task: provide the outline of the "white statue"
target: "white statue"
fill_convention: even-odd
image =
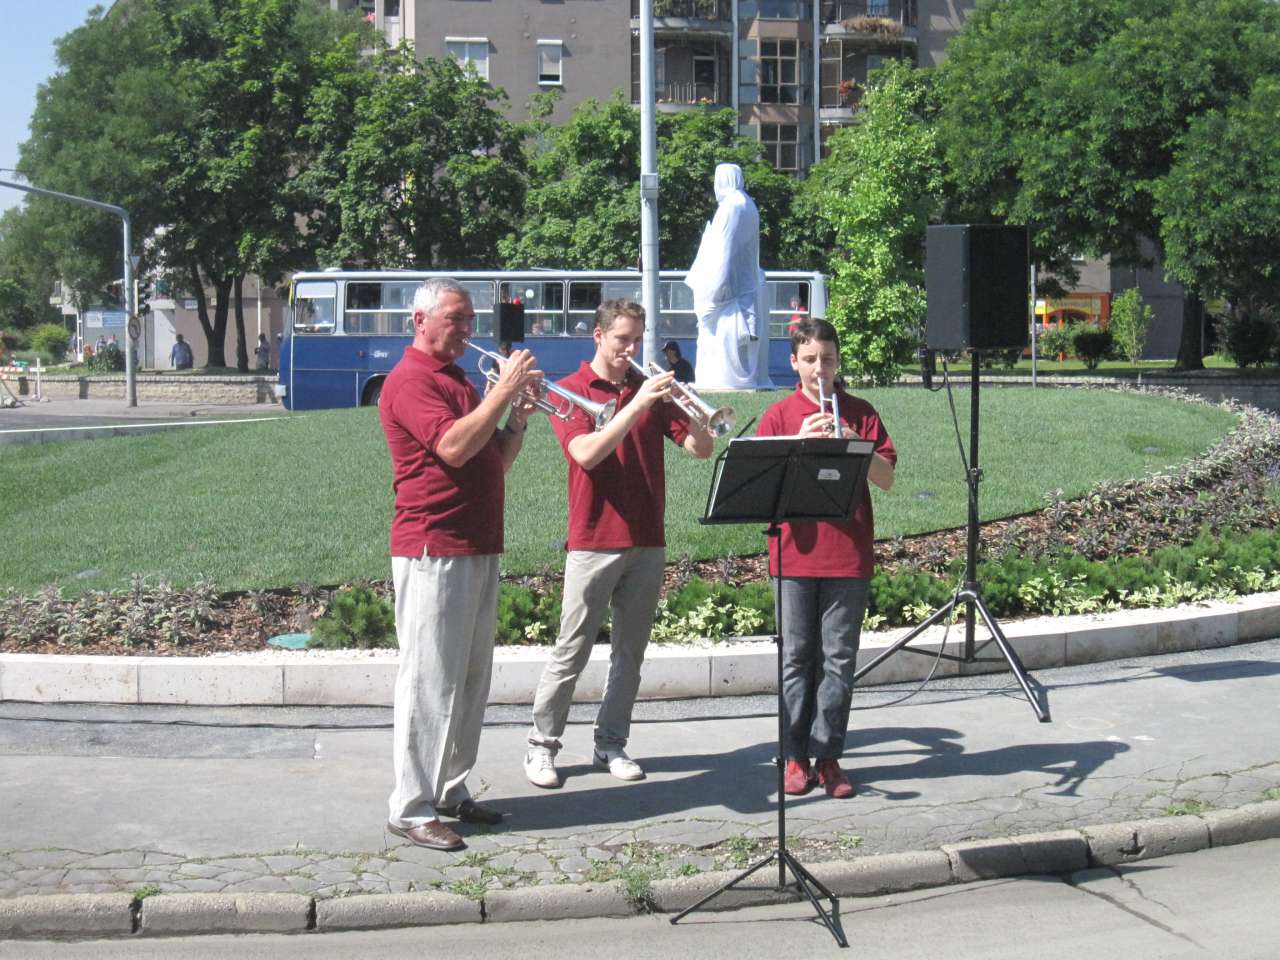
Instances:
[[[768,372],[768,317],[764,309],[764,275],[759,266],[759,216],[756,206],[744,190],[744,178],[739,165],[724,162],[716,167],[714,185],[718,206],[714,217],[705,229],[698,252],[684,282],[692,291],[698,326],[695,381],[700,389],[748,389],[773,387]]]

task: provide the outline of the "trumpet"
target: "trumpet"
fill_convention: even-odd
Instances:
[[[690,386],[673,380],[670,389],[669,399],[692,420],[698,422],[702,428],[716,438],[723,437],[733,429],[736,417],[734,409],[728,406],[716,409],[700,397]],[[643,366],[633,358],[629,358],[631,364],[646,378],[652,378],[667,372],[652,361]]]
[[[835,439],[843,439],[843,431],[840,419],[837,388],[833,380],[830,392],[826,392],[825,382],[819,378],[819,408],[822,413],[830,413],[832,420],[830,431]]]
[[[540,380],[535,387],[534,406],[551,416],[567,421],[575,406],[583,410],[593,420],[595,430],[602,429],[613,417],[616,407],[616,400],[599,403],[552,383]],[[499,366],[507,360],[499,354],[485,349],[465,339],[464,344],[482,354],[477,363],[478,370],[491,385],[499,380]],[[559,398],[563,404],[547,399],[552,396]]]

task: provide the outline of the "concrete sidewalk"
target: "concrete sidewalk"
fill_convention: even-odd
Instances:
[[[777,825],[773,766],[776,726],[771,697],[641,703],[630,747],[649,779],[628,785],[590,768],[591,706],[577,706],[560,760],[565,788],[546,792],[526,783],[521,767],[528,708],[491,706],[472,790],[511,815],[500,829],[461,827],[469,850],[453,855],[416,849],[384,831],[390,777],[390,712],[382,708],[218,708],[0,703],[0,936],[332,929],[368,926],[597,915],[682,908],[772,850]],[[1055,722],[1040,725],[1007,675],[946,678],[897,704],[916,687],[859,687],[844,764],[859,786],[855,799],[837,802],[819,793],[787,801],[789,848],[840,895],[886,892],[999,876],[1071,870],[1280,835],[1280,640],[1039,672]],[[776,872],[769,867],[716,906],[777,899]]]
[[[277,403],[218,404],[168,401],[139,401],[137,406],[129,407],[121,399],[54,399],[38,402],[25,397],[23,405],[16,408],[0,410],[0,444],[38,443],[142,434],[182,428],[194,424],[206,424],[293,415]]]

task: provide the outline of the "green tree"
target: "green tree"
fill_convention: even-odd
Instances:
[[[573,269],[613,269],[637,266],[639,253],[640,219],[639,181],[640,162],[639,114],[620,91],[605,101],[587,100],[577,107],[567,124],[545,130],[534,141],[523,223],[499,245],[507,267],[549,266]],[[715,212],[714,171],[717,162],[734,162],[743,169],[746,189],[758,206],[761,222],[761,262],[769,266],[781,265],[782,224],[794,194],[794,181],[775,171],[760,158],[758,143],[738,136],[734,111],[698,111],[658,115],[659,243],[663,264],[688,267],[696,254],[704,225]]]
[[[906,64],[887,65],[865,96],[859,123],[843,129],[832,138],[830,156],[817,166],[805,189],[806,205],[817,216],[816,234],[829,233],[834,241],[828,265],[830,271],[828,318],[841,334],[842,368],[849,376],[879,384],[891,382],[918,347],[925,314],[923,263],[925,227],[940,205],[943,180],[934,127],[929,121],[930,87],[927,75]]]
[[[1275,74],[1280,66],[1280,6],[1267,0],[995,0],[979,5],[948,49],[948,59],[939,70],[940,132],[955,193],[949,219],[990,218],[1029,225],[1035,260],[1071,277],[1066,258],[1071,252],[1108,253],[1119,263],[1142,264],[1148,242],[1162,259],[1164,238],[1155,199],[1158,184],[1168,176],[1184,132],[1195,119],[1248,94],[1257,79]],[[1182,368],[1199,368],[1199,304],[1191,300],[1177,365]]]
[[[45,244],[44,232],[40,227],[31,208],[23,204],[8,209],[0,217],[0,328],[26,329],[42,323],[59,323],[59,312],[48,303],[57,277],[56,268]]]
[[[375,53],[369,71],[342,88],[333,84],[312,113],[309,135],[322,141],[334,127],[347,139],[344,150],[327,158],[336,235],[323,252],[330,260],[384,267],[471,267],[495,264],[498,240],[515,228],[524,198],[524,160],[519,129],[501,115],[506,96],[451,59],[417,59],[408,45]],[[334,105],[346,102],[355,93],[351,116],[333,111]]]
[[[1260,77],[1250,94],[1194,119],[1180,141],[1169,174],[1153,186],[1168,271],[1207,300],[1223,296],[1233,302],[1255,299],[1280,307],[1280,273],[1275,254],[1280,248],[1280,79]]]
[[[1142,302],[1138,288],[1134,287],[1122,293],[1112,301],[1109,325],[1116,349],[1132,363],[1136,364],[1141,359],[1153,315],[1152,309]]]

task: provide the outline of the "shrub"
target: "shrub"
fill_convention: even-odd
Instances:
[[[42,353],[53,362],[60,362],[65,356],[70,338],[69,332],[60,324],[46,323],[38,326],[31,332],[30,341],[32,348]]]
[[[1064,358],[1073,354],[1074,350],[1073,338],[1074,334],[1074,324],[1068,324],[1062,327],[1054,326],[1037,326],[1037,351],[1042,356],[1056,359]]]
[[[550,585],[540,593],[525,586],[503,582],[499,586],[495,643],[499,645],[550,644],[556,640],[561,614],[562,588],[559,584]]]
[[[1112,333],[1117,351],[1135,365],[1141,358],[1145,345],[1148,331],[1153,318],[1153,310],[1142,302],[1138,288],[1133,287],[1118,296],[1112,301],[1109,328]]]
[[[328,612],[316,621],[307,644],[308,648],[342,649],[347,648],[392,648],[396,646],[394,613],[390,604],[365,587],[355,587],[337,592]]]
[[[1233,303],[1217,322],[1218,341],[1232,361],[1242,368],[1262,364],[1271,358],[1277,339],[1277,330],[1274,312],[1270,307],[1252,302]]]
[[[1072,340],[1073,351],[1085,364],[1087,369],[1091,371],[1096,369],[1101,361],[1112,356],[1114,341],[1111,331],[1092,324],[1073,325]]]
[[[12,328],[0,329],[0,356],[29,348],[29,342],[28,337],[23,331]]]
[[[117,345],[109,343],[100,350],[95,351],[86,361],[87,368],[94,373],[107,373],[123,371],[125,367],[125,360],[124,355]]]

